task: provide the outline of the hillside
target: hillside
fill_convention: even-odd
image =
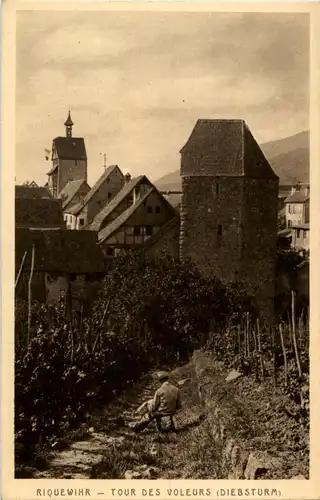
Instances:
[[[305,131],[280,140],[268,142],[260,145],[260,146],[269,162],[280,179],[280,184],[291,184],[299,180],[303,183],[309,182],[309,132]],[[175,170],[162,177],[155,182],[156,186],[162,190],[181,190],[180,170]]]

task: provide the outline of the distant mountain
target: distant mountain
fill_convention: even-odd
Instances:
[[[299,179],[302,183],[309,183],[309,131],[303,131],[303,132],[275,141],[268,142],[260,145],[261,148],[275,172],[279,177],[281,185],[296,183]],[[181,190],[180,170],[177,170],[162,177],[155,182],[155,185],[163,191],[168,191]]]

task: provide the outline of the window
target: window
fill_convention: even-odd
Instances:
[[[155,210],[158,215],[160,212],[160,206],[156,206],[156,210]]]
[[[290,220],[288,220],[288,228],[291,228],[292,226],[292,221]]]
[[[300,238],[300,231],[298,228],[297,233],[297,238]]]
[[[75,160],[74,163],[75,166],[77,166],[77,160]]]
[[[296,212],[296,206],[294,205],[292,205],[292,213],[295,214]]]
[[[288,213],[291,214],[291,206],[289,203],[288,208]]]
[[[151,236],[153,233],[153,227],[151,226],[146,226],[146,234],[147,236]]]
[[[140,228],[139,226],[135,226],[134,229],[134,235],[136,236],[140,236]]]
[[[112,196],[112,193],[109,192],[108,194],[108,198],[109,200]]]
[[[108,247],[107,250],[107,255],[112,256],[114,255],[114,248],[112,247]]]
[[[82,218],[80,218],[79,222],[80,226],[83,226],[84,224],[84,219]]]
[[[152,207],[151,206],[147,206],[147,213],[150,213],[148,214],[152,213]]]
[[[307,230],[304,230],[303,233],[303,238],[306,239],[307,237]]]
[[[218,182],[216,185],[216,194],[219,194],[220,190],[220,186]]]
[[[220,223],[218,226],[218,235],[221,236],[222,236],[222,226]]]

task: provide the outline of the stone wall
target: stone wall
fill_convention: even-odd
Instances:
[[[236,386],[237,382],[226,382],[226,370],[224,364],[215,360],[208,352],[195,351],[193,359],[197,380],[199,396],[202,402],[209,432],[221,457],[220,466],[220,479],[306,479],[299,472],[303,467],[296,463],[298,457],[285,453],[272,442],[266,446],[264,439],[264,433],[257,426],[254,418],[256,409],[252,408],[249,402],[242,398]],[[272,445],[272,453],[269,451]]]
[[[272,317],[275,280],[277,212],[277,180],[257,179],[242,177],[216,177],[191,176],[182,178],[182,189],[180,247],[180,254],[182,259],[190,258],[205,274],[213,274],[224,281],[240,280],[246,283],[248,291],[255,297],[261,316],[265,318]]]
[[[182,259],[190,258],[204,273],[213,274],[224,280],[233,280],[237,278],[240,267],[241,247],[241,223],[243,188],[243,178],[211,177],[192,177],[183,177],[182,182],[181,222],[180,251]]]
[[[59,162],[58,187],[58,193],[64,188],[68,181],[73,180],[87,180],[87,160],[60,159]]]

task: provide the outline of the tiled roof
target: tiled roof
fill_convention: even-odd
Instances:
[[[244,120],[238,119],[198,119],[194,127],[188,140],[181,150],[181,154],[191,155],[201,160],[194,175],[209,175],[238,176],[243,176],[256,178],[277,179],[276,175],[264,156],[262,151],[256,142]],[[181,171],[182,175],[189,176],[188,166],[185,171]]]
[[[85,144],[83,138],[79,138],[73,137],[69,138],[65,137],[58,137],[53,140],[57,153],[59,159],[65,159],[86,160],[87,158]]]
[[[175,226],[180,224],[180,215],[176,215],[165,224],[158,230],[149,238],[144,242],[143,247],[144,248],[149,248],[151,247],[157,242],[170,230]]]
[[[131,180],[124,185],[124,186],[114,198],[97,214],[90,225],[90,229],[99,231],[102,223],[113,211],[130,193],[134,188],[136,186],[143,180],[149,182],[147,178],[143,175],[131,179]],[[150,182],[150,188],[152,185]]]
[[[85,186],[87,190],[87,192],[91,189],[85,180],[72,180],[74,181],[69,181],[59,194],[59,198],[63,199],[62,200],[62,207],[63,209],[67,207],[72,201],[72,200],[77,193],[81,187]]]
[[[292,226],[292,229],[299,229],[310,230],[310,226],[309,223],[297,223]]]
[[[105,271],[102,252],[97,242],[97,232],[62,230],[33,230],[17,228],[16,232],[15,247],[16,269],[18,269],[22,260],[25,251],[28,252],[24,267],[25,270],[29,270],[31,263],[31,255],[32,245],[35,245],[35,271],[59,272],[73,274],[101,273]]]
[[[308,201],[310,197],[310,194],[308,193],[306,194],[304,189],[300,189],[289,196],[285,199],[285,203],[304,203]]]
[[[63,216],[61,204],[61,200],[42,198],[15,198],[15,222],[16,226],[23,227],[48,228],[62,228],[66,226],[63,220]]]
[[[291,237],[292,235],[292,230],[287,228],[285,228],[279,231],[278,232],[278,236],[285,237]]]
[[[118,166],[116,165],[112,165],[108,167],[107,167],[103,173],[94,185],[90,190],[82,201],[81,203],[78,203],[72,207],[71,206],[70,212],[71,214],[76,215],[87,205],[94,195],[108,178],[112,172],[116,169],[120,170]]]
[[[126,222],[141,205],[149,196],[156,189],[152,186],[146,193],[146,194],[139,199],[137,203],[133,204],[127,209],[108,225],[102,230],[98,234],[98,238],[99,242],[103,242],[109,237]]]
[[[18,198],[51,198],[51,195],[49,191],[46,187],[32,187],[19,185],[15,185],[15,197]]]

